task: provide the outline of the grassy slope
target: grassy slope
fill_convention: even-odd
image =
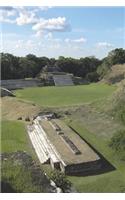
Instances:
[[[108,71],[108,75],[107,73],[103,80],[104,82],[109,83],[117,83],[124,79],[125,73],[125,64],[117,64],[112,66],[110,71]]]
[[[20,117],[22,117],[24,119],[28,116],[30,116],[32,119],[32,116],[38,115],[36,114],[40,112],[40,110],[39,106],[35,105],[31,105],[33,104],[22,100],[18,100],[15,96],[14,98],[12,97],[3,97],[1,101],[2,107],[2,120],[16,120]]]
[[[94,176],[82,177],[69,177],[69,179],[75,186],[78,192],[84,192],[125,192],[125,170],[124,165],[125,167],[125,162],[121,161],[117,155],[115,155],[111,148],[108,147],[108,143],[109,141],[103,138],[101,138],[97,135],[93,133],[91,133],[86,129],[84,128],[82,124],[78,123],[77,124],[73,121],[70,125],[78,131],[83,138],[84,138],[102,154],[116,169],[115,171],[110,172],[103,174]]]
[[[38,105],[45,106],[64,106],[77,105],[90,102],[105,97],[109,96],[115,89],[115,87],[113,86],[109,86],[105,84],[91,84],[89,85],[79,86],[59,87],[47,87],[27,88],[22,90],[18,90],[15,92],[17,97],[31,101],[37,103]]]

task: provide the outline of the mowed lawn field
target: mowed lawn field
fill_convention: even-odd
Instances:
[[[102,98],[107,97],[113,93],[113,92],[116,88],[115,86],[111,86],[104,84],[92,84],[88,85],[75,86],[57,87],[53,87],[55,86],[47,87],[41,87],[27,88],[19,90],[16,90],[15,93],[18,99],[19,98],[24,99],[35,103],[41,106],[46,107],[46,106],[53,107],[65,106],[78,105],[82,105],[82,104],[91,102]]]

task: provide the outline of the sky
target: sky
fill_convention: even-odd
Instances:
[[[112,50],[116,48],[125,48],[125,7],[0,7],[0,18],[2,34],[2,52],[11,53],[17,56],[24,56],[28,54],[34,54],[37,56],[46,56],[50,58],[58,58],[59,56],[72,57],[77,58],[89,56],[94,56],[101,59],[106,56]]]

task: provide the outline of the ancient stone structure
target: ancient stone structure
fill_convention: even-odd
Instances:
[[[73,80],[73,75],[71,74],[66,73],[61,71],[59,67],[55,66],[54,67],[50,66],[45,66],[40,73],[39,76],[41,78],[49,85],[61,86],[74,85]]]
[[[12,92],[5,88],[0,88],[1,92],[1,97],[7,96],[11,96],[14,97],[15,96]]]
[[[63,122],[61,120],[51,117],[53,116],[47,115],[43,115],[45,116],[39,116],[34,120],[32,124],[28,126],[28,133],[39,160],[42,164],[46,163],[50,163],[53,169],[55,168],[60,170],[64,172],[66,174],[75,174],[84,172],[88,172],[92,170],[97,170],[101,168],[101,160],[99,155],[77,134]]]
[[[18,89],[27,87],[31,87],[42,86],[43,84],[40,79],[11,79],[9,80],[1,80],[1,86],[8,89],[9,90]]]
[[[55,86],[65,86],[70,85],[68,86],[73,85],[75,84],[73,83],[71,75],[66,74],[64,75],[60,74],[58,75],[53,75],[53,79],[54,79]]]

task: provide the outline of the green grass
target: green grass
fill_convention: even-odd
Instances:
[[[35,186],[32,181],[31,174],[30,170],[27,170],[21,165],[22,166],[16,165],[11,161],[3,161],[2,164],[2,176],[1,178],[3,182],[7,182],[11,187],[11,191],[14,190],[13,192],[30,192],[28,193],[33,192],[41,192],[38,187],[39,186]],[[8,188],[7,186],[6,190],[6,192]]]
[[[110,172],[99,175],[84,177],[79,177],[71,176],[73,177],[68,177],[69,179],[73,184],[79,193],[80,192],[97,192],[95,193],[102,192],[125,192],[125,162],[120,160],[119,156],[115,154],[111,148],[108,145],[109,142],[108,139],[104,139],[93,133],[91,133],[86,129],[84,128],[82,124],[78,123],[72,122],[71,126],[78,131],[83,138],[84,138],[110,162],[116,169],[115,171]]]
[[[49,181],[44,175],[43,170],[42,170],[34,165],[33,164],[33,160],[29,157],[25,157],[25,162],[22,158],[22,160],[16,160],[14,157],[12,160],[12,155],[11,156],[6,159],[8,160],[2,160],[1,177],[2,183],[2,192],[6,193],[10,192],[27,193],[39,192],[41,193],[49,191],[47,189],[49,186]],[[12,154],[14,155],[16,155],[17,154]],[[28,171],[27,169],[28,167]]]
[[[29,143],[29,139],[26,131],[25,126],[23,122],[13,121],[2,121],[1,128],[2,128],[1,133],[1,139],[2,149],[1,147],[2,152],[12,152],[20,150],[24,151],[31,152],[31,148]]]
[[[58,106],[64,106],[79,105],[85,103],[89,103],[95,100],[101,99],[102,98],[107,97],[113,93],[113,92],[116,88],[115,86],[111,86],[104,84],[91,84],[89,85],[76,86],[56,87],[40,87],[30,88],[26,88],[22,90],[16,90],[16,92],[15,93],[18,98],[24,99],[35,103],[41,106]]]

